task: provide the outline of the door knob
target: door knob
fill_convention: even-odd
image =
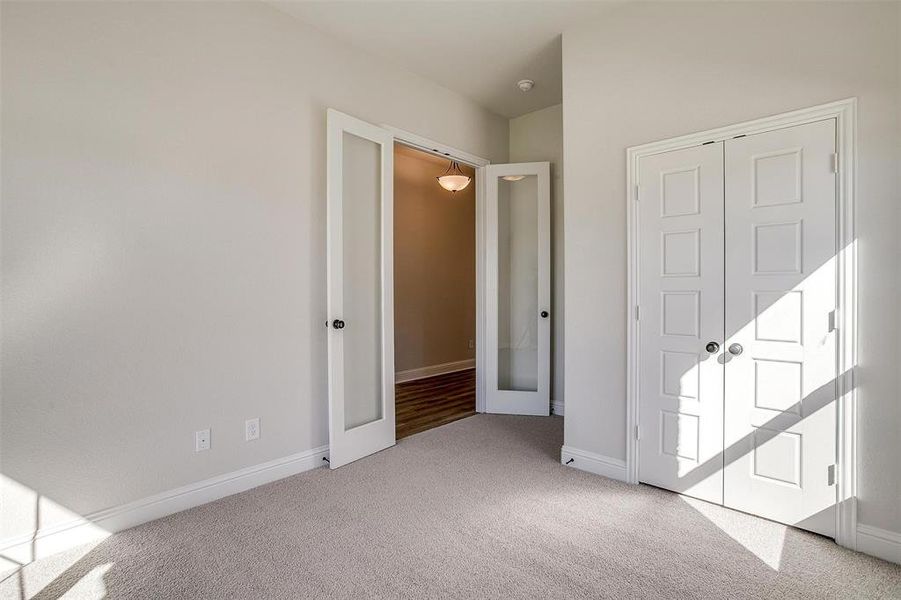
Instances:
[[[734,343],[730,345],[728,349],[731,354],[737,356],[741,354],[742,354],[743,350],[742,344]]]
[[[713,341],[711,341],[706,344],[706,350],[711,354],[713,354],[719,351],[720,346],[717,342]]]
[[[336,329],[342,329],[346,326],[344,321],[339,319],[335,319],[332,324],[335,330]]]
[[[540,315],[542,318],[546,318],[549,316],[549,312],[545,310],[540,311]]]

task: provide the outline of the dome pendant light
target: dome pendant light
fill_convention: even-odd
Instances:
[[[471,183],[471,178],[463,173],[458,163],[452,160],[446,171],[436,179],[441,187],[453,193],[464,189]]]

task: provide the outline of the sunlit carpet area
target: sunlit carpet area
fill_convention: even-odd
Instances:
[[[901,567],[840,548],[829,539],[645,486],[631,486],[559,465],[562,418],[477,415],[401,440],[397,446],[335,471],[318,469],[125,531],[95,546],[59,554],[3,576],[0,597],[9,598],[355,598],[901,598]]]

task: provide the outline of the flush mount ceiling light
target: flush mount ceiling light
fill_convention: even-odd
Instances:
[[[532,79],[524,79],[517,82],[517,87],[523,92],[529,92],[534,87],[535,83]]]
[[[508,175],[506,176],[502,176],[501,179],[511,182],[519,181],[525,178],[525,175]]]
[[[436,178],[440,186],[451,192],[455,193],[466,188],[471,183],[471,178],[463,173],[459,165],[456,161],[451,160],[450,164],[444,174]]]

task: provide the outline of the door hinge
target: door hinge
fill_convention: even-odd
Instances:
[[[834,152],[831,156],[831,167],[833,173],[838,173],[839,167],[839,154]]]
[[[836,481],[836,469],[837,465],[833,464],[828,466],[827,471],[827,485],[830,486],[835,485]]]
[[[832,332],[837,330],[837,310],[832,310],[834,311],[830,311],[828,319],[828,332]]]
[[[640,320],[640,309],[639,305],[636,305],[635,308],[635,320],[638,321]]]
[[[636,440],[640,440],[640,427],[641,426],[637,425],[635,427],[635,438]]]
[[[634,193],[635,191],[635,200],[636,202],[640,201],[640,186],[639,184],[635,184]]]

